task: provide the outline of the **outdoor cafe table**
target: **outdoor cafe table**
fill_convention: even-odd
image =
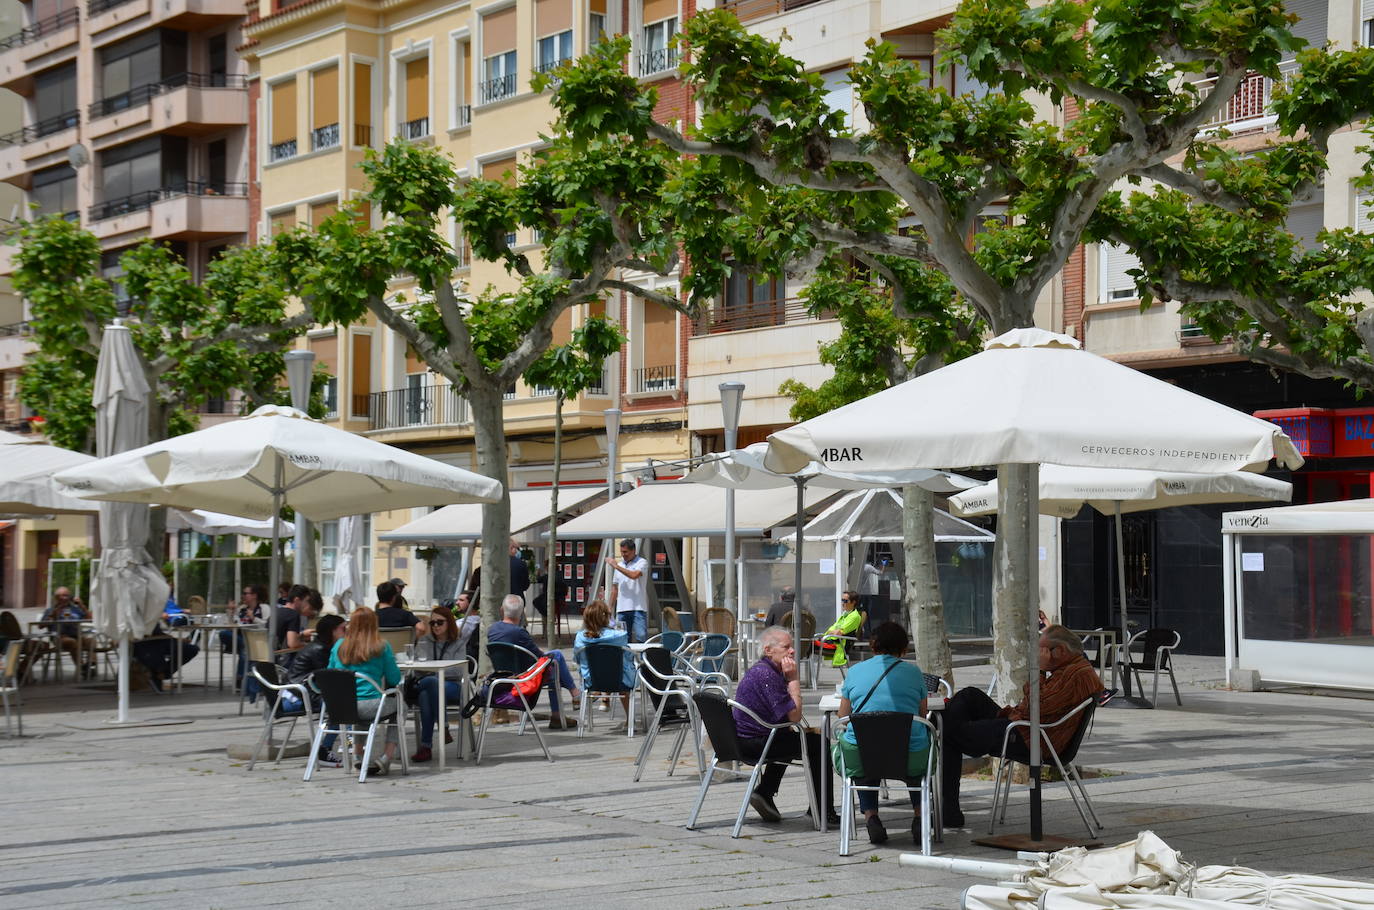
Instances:
[[[839,712],[841,699],[839,692],[824,695],[817,706],[822,713],[822,723],[820,734],[823,753],[819,802],[820,830],[822,834],[828,831],[828,814],[824,808],[829,805],[829,783],[833,768],[833,761],[829,746],[833,716]],[[942,841],[942,818],[940,774],[933,775],[936,790],[930,804],[934,817],[932,821],[935,841]],[[937,737],[942,735],[942,713],[946,699],[936,696],[928,696],[926,706],[937,733]],[[931,744],[931,760],[938,760],[939,739]]]
[[[441,674],[446,670],[458,667],[467,668],[469,661],[465,658],[452,660],[425,660],[403,659],[398,661],[397,665],[400,672],[431,673]],[[446,686],[441,684],[437,688],[438,695],[437,718],[440,734],[447,724],[446,705]],[[460,720],[457,739],[460,759],[465,757],[464,731],[471,733],[471,721],[465,718]],[[437,749],[440,771],[446,768],[446,749],[443,736],[439,734]],[[466,672],[459,673],[458,682],[460,695],[459,704],[464,704],[466,700]]]
[[[96,642],[94,636],[85,633],[94,629],[94,622],[89,619],[80,620],[74,619],[42,619],[28,621],[29,637],[49,640],[54,654],[55,682],[62,683],[62,672],[61,626],[78,625],[77,648],[78,666],[74,671],[74,678],[80,679],[80,666],[84,666],[87,661],[83,659],[89,650],[91,662],[95,659]]]
[[[1098,658],[1098,665],[1099,679],[1105,679],[1109,665],[1111,672],[1111,678],[1110,687],[1115,688],[1117,684],[1117,675],[1119,663],[1117,653],[1117,644],[1119,636],[1119,630],[1115,628],[1098,628],[1090,630],[1071,629],[1072,632],[1085,642],[1091,638],[1099,639]],[[1129,680],[1126,685],[1129,689]]]

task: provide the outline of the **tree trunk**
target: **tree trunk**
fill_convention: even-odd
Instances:
[[[998,531],[994,549],[993,668],[996,675],[998,700],[1004,704],[1014,704],[1020,700],[1022,686],[1028,681],[1027,658],[1029,641],[1028,584],[1038,584],[1038,563],[1032,563],[1028,551],[1029,522],[1037,518],[1031,514],[1031,504],[1036,501],[1036,491],[1029,490],[1028,465],[1004,464],[998,469]]]
[[[483,505],[482,531],[483,562],[481,574],[481,588],[479,592],[481,623],[480,673],[485,674],[491,670],[485,646],[488,633],[492,626],[501,619],[500,604],[510,589],[508,549],[510,538],[510,505],[508,487],[508,460],[503,415],[503,392],[499,387],[470,384],[468,395],[473,417],[478,472],[501,483],[502,496],[498,502]]]
[[[297,513],[295,517],[296,531],[296,556],[292,582],[312,588],[318,588],[319,584],[318,563],[315,545],[315,524]]]
[[[558,648],[557,629],[557,548],[558,502],[561,465],[562,429],[564,396],[561,390],[556,393],[550,519],[547,556],[547,577],[544,596],[546,602],[545,629],[549,648]]]
[[[903,598],[908,624],[914,643],[916,660],[923,671],[945,677],[953,685],[952,663],[939,582],[934,536],[934,494],[916,485],[903,486],[903,519],[905,586]]]

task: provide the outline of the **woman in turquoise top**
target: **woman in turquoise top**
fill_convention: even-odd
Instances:
[[[586,646],[596,644],[623,646],[629,644],[629,631],[609,628],[611,613],[609,605],[603,600],[597,599],[587,605],[583,613],[583,628],[577,633],[574,643],[574,651],[585,691],[590,685],[591,673],[586,654]],[[623,655],[621,683],[627,691],[621,697],[626,717],[629,718],[630,702],[629,691],[635,687],[635,668],[631,652],[626,650]]]
[[[378,622],[375,612],[365,607],[358,607],[350,615],[344,635],[334,646],[328,664],[328,669],[341,669],[366,674],[386,688],[392,688],[399,684],[401,675],[390,645],[380,638]],[[397,698],[387,702],[385,714],[378,715],[382,704],[381,692],[370,682],[359,675],[355,683],[359,715],[364,718],[374,716],[393,719],[397,706]],[[384,754],[369,770],[369,774],[386,775],[399,749],[398,728],[393,724],[387,727]],[[361,739],[355,739],[355,753],[361,758],[363,747]]]
[[[844,718],[855,712],[902,712],[920,716],[925,716],[927,691],[922,670],[918,665],[901,659],[908,647],[908,635],[903,626],[891,621],[880,624],[874,633],[871,645],[876,655],[851,667],[843,684],[839,713]],[[926,770],[930,751],[927,731],[924,726],[913,722],[908,747],[908,786],[918,786]],[[864,786],[878,786],[879,780],[864,776],[853,728],[846,728],[840,739],[834,745],[834,756],[837,767],[842,759],[848,774]],[[877,792],[860,790],[858,794],[860,807],[865,817],[870,843],[885,843],[888,834],[878,814]],[[920,843],[920,805],[919,790],[909,794],[916,816],[912,827],[914,839]]]

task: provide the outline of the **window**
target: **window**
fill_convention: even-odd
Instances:
[[[643,27],[639,59],[639,74],[643,76],[665,72],[677,68],[677,49],[668,46],[677,29],[677,20],[675,16],[671,16]],[[651,0],[645,4],[645,19],[650,17],[652,8],[662,5],[662,0]],[[673,8],[674,4],[667,4],[667,8]]]
[[[643,328],[640,340],[640,367],[634,371],[633,386],[635,392],[670,391],[677,387],[677,331],[678,315],[676,311],[652,302],[644,301],[643,305]]]
[[[485,104],[515,96],[517,88],[517,33],[516,8],[512,6],[484,16],[481,22],[482,36],[481,47],[483,56],[479,103]]]
[[[361,147],[368,147],[372,145],[372,67],[369,63],[355,62],[353,66],[353,145]]]
[[[327,600],[332,597],[334,590],[334,580],[340,554],[340,520],[318,522],[320,541],[320,589]],[[357,583],[352,590],[354,603],[368,603],[372,587],[372,514],[362,515],[362,526],[359,533],[358,548]]]
[[[515,157],[508,157],[481,164],[481,179],[496,181],[507,185],[515,185],[517,169]],[[514,247],[517,241],[516,233],[510,233],[505,238],[507,245]]]
[[[429,60],[427,56],[405,62],[405,104],[404,119],[401,128],[401,137],[409,139],[419,139],[430,135],[429,100]]]
[[[312,203],[310,207],[310,222],[311,226],[318,227],[325,220],[336,213],[338,210],[337,200],[331,199],[323,202]]]
[[[370,230],[372,226],[372,206],[369,200],[359,198],[351,200],[349,204],[355,215],[359,230]]]
[[[350,367],[351,389],[351,417],[367,418],[371,412],[372,373],[371,354],[372,336],[367,333],[353,333],[351,337],[351,363]]]
[[[516,78],[517,54],[515,50],[485,58],[484,64],[484,80],[482,86],[482,103],[489,103],[513,96],[516,90]]]
[[[471,43],[466,40],[454,40],[452,50],[452,65],[454,70],[452,83],[454,88],[449,129],[458,129],[471,126],[471,95],[472,75],[470,63],[471,57]]]
[[[1363,46],[1374,47],[1374,0],[1362,0],[1358,40]]]
[[[65,217],[70,213],[78,213],[77,190],[77,174],[69,165],[59,165],[35,173],[32,179],[32,187],[29,200],[38,206],[38,212],[42,215],[53,215]]]
[[[340,143],[339,118],[339,67],[335,65],[311,73],[312,117],[311,149],[316,150],[337,147]]]
[[[327,419],[338,417],[337,412],[338,334],[332,332],[326,335],[315,336],[309,339],[309,348],[315,355],[315,368],[331,375],[324,389],[324,401]]]
[[[1141,266],[1139,258],[1125,247],[1113,244],[1098,244],[1099,295],[1098,300],[1101,303],[1123,300],[1137,299],[1138,295],[1134,276],[1128,274],[1128,270],[1138,270]]]
[[[554,35],[539,39],[537,51],[537,71],[543,73],[548,72],[572,58],[572,44],[573,34],[570,29]]]
[[[296,213],[294,207],[269,214],[269,232],[272,237],[293,230],[296,226]]]
[[[849,71],[847,67],[822,73],[825,95],[825,104],[830,110],[844,115],[846,125],[853,125],[854,103],[853,88],[849,81]]]
[[[76,72],[75,64],[38,74],[34,78],[34,138],[40,138],[76,126],[79,119]]]
[[[296,101],[297,97],[296,81],[294,76],[284,81],[273,85],[270,90],[271,122],[270,142],[268,160],[272,162],[289,159],[297,155]]]
[[[607,5],[606,0],[590,0],[589,4],[588,25],[588,43],[589,47],[603,40],[606,35],[607,13]]]
[[[1374,233],[1374,207],[1374,191],[1364,190],[1355,192],[1355,207],[1353,223],[1356,230],[1365,233]],[[37,176],[35,176],[35,184],[37,181]]]
[[[125,41],[107,47],[101,50],[101,99],[97,115],[107,115],[147,101],[152,95],[149,90],[163,79],[162,62],[161,31],[150,30]]]
[[[152,137],[101,152],[101,179],[104,202],[92,208],[92,220],[98,220],[115,217],[149,208],[160,195],[164,187],[185,189],[185,140],[178,137]]]

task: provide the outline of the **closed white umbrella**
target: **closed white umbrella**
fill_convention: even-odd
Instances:
[[[316,521],[375,511],[468,501],[495,502],[501,497],[499,482],[317,421],[292,408],[271,405],[259,408],[250,415],[136,449],[75,469],[58,473],[56,480],[59,491],[83,498],[110,501],[155,503],[182,508],[206,508],[234,515],[269,518],[289,504],[302,515]],[[275,591],[280,577],[278,536],[273,537],[270,590]]]
[[[1116,570],[1120,612],[1119,641],[1124,645],[1128,638],[1122,514],[1178,506],[1239,502],[1290,501],[1292,484],[1249,471],[1212,474],[1153,471],[1136,469],[1086,468],[1046,464],[1039,468],[1039,513],[1068,519],[1078,514],[1085,504],[1115,519]],[[997,513],[998,496],[996,480],[949,498],[950,507],[959,515],[983,515]],[[1126,692],[1130,691],[1130,674],[1125,675]],[[1142,697],[1134,702],[1149,706]]]
[[[1279,427],[1082,350],[1076,338],[1036,329],[1017,329],[990,340],[980,353],[771,435],[764,465],[777,472],[798,471],[814,460],[835,471],[857,474],[881,473],[914,468],[960,468],[989,465],[1050,463],[1091,467],[1139,468],[1207,473],[1262,469],[1273,458],[1294,469],[1304,460]],[[1039,681],[1036,671],[1038,584],[1030,583],[1027,588],[1029,622],[1031,805],[1031,840],[1041,840],[1040,786]],[[1030,554],[1037,552],[1035,521],[1028,526]],[[1037,485],[1034,467],[1030,481],[1033,496]]]
[[[338,556],[334,571],[332,596],[339,598],[340,605],[344,612],[349,612],[349,603],[361,603],[366,598],[357,596],[361,593],[361,576],[359,560],[359,546],[363,528],[363,515],[352,515],[339,520],[339,537]]]
[[[118,641],[118,723],[128,721],[130,652],[132,640],[142,637],[154,628],[169,596],[169,587],[146,547],[150,531],[149,506],[130,503],[102,503],[99,508],[102,547],[100,565],[92,581],[91,597],[94,626],[99,632]],[[94,384],[93,401],[96,412],[97,454],[109,458],[147,443],[150,388],[145,379],[128,328],[118,323],[105,328]]]

